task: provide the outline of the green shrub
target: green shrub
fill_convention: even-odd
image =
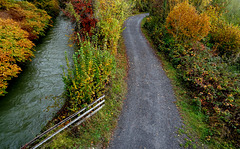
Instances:
[[[205,114],[209,116],[209,120],[211,129],[215,132],[213,137],[216,139],[218,137],[226,139],[234,144],[239,145],[240,136],[239,133],[240,128],[239,124],[240,116],[239,114],[240,110],[240,100],[239,102],[240,94],[240,75],[235,73],[231,73],[228,68],[229,66],[223,62],[221,58],[213,55],[210,49],[201,44],[197,45],[197,44],[187,50],[184,48],[180,48],[183,50],[179,50],[177,54],[173,54],[174,58],[178,57],[180,59],[177,67],[181,72],[183,78],[192,90],[196,93],[193,96],[194,100],[199,102],[202,109]]]
[[[9,5],[7,0],[0,0],[0,9],[5,10],[8,8],[8,4]]]
[[[114,78],[115,69],[116,65],[114,56],[111,56],[109,52],[100,50],[92,46],[90,42],[84,42],[80,48],[73,56],[73,67],[71,67],[69,62],[67,58],[67,64],[68,68],[66,72],[63,77],[65,83],[66,93],[68,97],[67,104],[68,102],[68,109],[73,112],[79,110],[84,104],[88,104],[103,95],[105,91],[105,87],[109,82],[112,76]]]
[[[209,126],[212,132],[212,136],[208,136],[217,140],[219,138],[223,138],[236,145],[236,146],[240,145],[239,139],[239,133],[240,127],[239,123],[240,117],[239,112],[240,114],[240,76],[238,73],[234,73],[230,72],[229,67],[222,59],[222,58],[215,55],[212,50],[206,47],[202,43],[189,44],[176,42],[173,37],[165,35],[161,45],[159,46],[173,64],[178,71],[181,77],[185,82],[187,86],[192,92],[192,103],[198,106],[199,111],[201,111],[209,117]]]
[[[146,18],[146,21],[144,25],[143,24],[144,28],[146,28],[148,30],[149,34],[149,36],[151,36],[153,41],[157,44],[162,42],[162,39],[165,33],[164,31],[166,31],[165,26],[160,23],[159,23],[161,19],[159,17],[155,16],[150,16]]]
[[[149,0],[136,0],[135,3],[135,9],[136,9],[140,12],[144,12],[148,11],[149,7]]]
[[[213,44],[215,49],[216,48],[219,52],[220,56],[226,55],[228,57],[234,57],[238,55],[240,51],[240,30],[239,26],[234,26],[236,25],[231,24],[221,21],[220,21],[215,24],[212,25],[212,28],[210,32],[210,40],[209,42]]]
[[[209,45],[215,50],[217,50],[218,54],[226,58],[238,58],[238,56],[240,52],[240,29],[238,25],[234,25],[224,20],[223,15],[220,11],[219,13],[218,7],[214,7],[210,6],[206,12],[210,18],[211,24],[211,29],[209,33]]]

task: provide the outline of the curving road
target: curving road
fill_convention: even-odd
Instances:
[[[182,123],[177,109],[174,103],[175,99],[171,84],[164,71],[162,68],[161,64],[141,32],[140,25],[141,20],[148,14],[140,14],[129,18],[125,23],[126,28],[123,33],[127,50],[127,54],[129,58],[130,70],[129,68],[128,91],[127,98],[124,103],[123,110],[118,123],[118,126],[114,134],[113,139],[110,143],[110,149],[175,149],[180,148],[179,143],[181,142],[176,133],[177,129],[181,127]]]

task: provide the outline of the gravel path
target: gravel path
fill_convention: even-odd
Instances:
[[[180,138],[178,138],[176,133],[177,129],[181,127],[182,123],[177,109],[174,103],[175,99],[171,84],[164,71],[159,60],[157,58],[141,32],[140,26],[141,20],[148,14],[141,14],[129,18],[125,24],[126,28],[123,33],[127,50],[127,54],[129,58],[129,62],[130,66],[128,84],[128,93],[127,98],[124,103],[123,110],[118,123],[118,126],[114,134],[113,139],[110,143],[110,149],[175,149],[179,148]]]

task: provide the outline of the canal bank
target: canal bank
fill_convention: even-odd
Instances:
[[[36,50],[34,53],[35,57],[32,61],[28,63],[18,78],[14,79],[8,89],[8,93],[5,97],[0,97],[0,148],[12,148],[10,149],[18,148],[36,136],[52,117],[61,107],[56,107],[54,97],[59,96],[64,92],[64,84],[62,81],[62,70],[61,65],[66,66],[65,57],[65,51],[67,51],[68,55],[72,55],[74,49],[68,46],[69,42],[69,35],[73,32],[70,20],[63,16],[58,16],[55,21],[53,26],[47,33],[47,34],[35,48]],[[63,100],[56,101],[63,104]]]

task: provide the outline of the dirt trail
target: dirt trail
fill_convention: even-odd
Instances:
[[[174,103],[175,99],[171,84],[164,71],[159,60],[157,58],[141,32],[140,25],[141,20],[148,14],[141,14],[129,18],[125,24],[126,28],[123,33],[127,50],[127,54],[129,58],[129,62],[130,66],[128,84],[128,93],[127,98],[124,103],[123,110],[118,123],[118,126],[114,134],[113,140],[110,143],[110,149],[174,149],[180,148],[179,144],[180,140],[176,135],[177,128],[180,128],[182,124],[178,111]]]

